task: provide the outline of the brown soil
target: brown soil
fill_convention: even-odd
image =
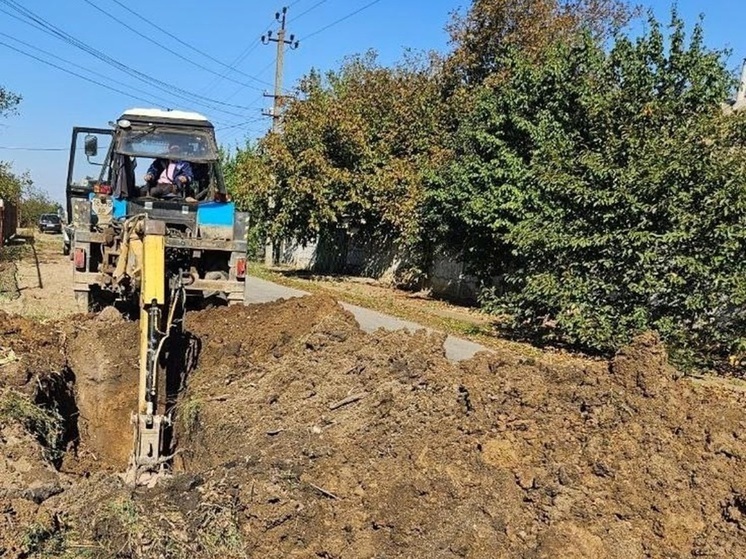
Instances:
[[[188,315],[187,324],[200,356],[177,406],[176,432],[178,452],[173,476],[152,488],[128,488],[113,471],[122,471],[131,438],[129,419],[137,374],[137,325],[119,318],[79,317],[65,329],[0,315],[3,343],[16,349],[26,381],[0,364],[0,388],[18,390],[44,405],[74,377],[79,436],[68,440],[61,472],[51,468],[41,443],[13,422],[0,420],[0,436],[13,442],[0,446],[0,527],[0,545],[10,557],[87,557],[549,558],[746,557],[746,456],[744,392],[721,385],[694,384],[671,369],[659,340],[652,333],[642,336],[608,363],[549,356],[533,359],[506,350],[453,365],[444,358],[440,336],[379,331],[371,336],[360,331],[352,316],[327,297],[314,296],[264,305],[218,308]],[[28,492],[37,477],[43,490]]]
[[[72,264],[68,256],[62,256],[62,236],[38,233],[27,230],[24,243],[13,248],[23,251],[23,257],[14,262],[0,262],[0,310],[40,320],[58,319],[78,312],[72,288]]]

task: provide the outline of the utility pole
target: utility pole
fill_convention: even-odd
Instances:
[[[279,132],[281,111],[285,95],[282,94],[283,74],[284,54],[286,45],[292,49],[297,49],[299,45],[299,41],[295,40],[295,36],[292,33],[286,40],[286,25],[287,7],[283,7],[281,11],[275,14],[276,20],[281,25],[275,38],[271,30],[261,37],[262,43],[267,44],[274,41],[277,45],[276,64],[274,88],[274,94],[265,93],[265,97],[273,97],[273,108],[269,111],[265,111],[265,115],[272,117],[273,121],[272,131]]]
[[[266,45],[274,41],[277,45],[274,93],[272,94],[265,93],[264,96],[273,98],[273,108],[269,111],[264,111],[263,114],[272,117],[272,131],[277,134],[280,130],[280,122],[282,106],[285,98],[282,92],[284,54],[286,45],[293,49],[297,49],[299,45],[299,41],[295,40],[295,36],[292,33],[286,40],[286,25],[287,7],[283,7],[281,11],[275,14],[276,20],[280,25],[277,36],[273,38],[271,29],[261,37],[261,42]],[[275,247],[272,238],[268,236],[265,248],[265,265],[270,266],[274,265],[275,258]],[[274,200],[270,198],[269,203],[270,208],[274,206]]]

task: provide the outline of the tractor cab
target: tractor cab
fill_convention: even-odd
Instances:
[[[191,203],[210,200],[225,201],[225,187],[219,164],[219,154],[213,126],[206,118],[198,113],[152,109],[131,109],[123,113],[110,129],[75,127],[73,133],[67,183],[68,199],[73,200],[78,196],[89,200],[93,194],[109,196],[117,202],[112,211],[121,213],[125,201],[151,197],[176,203],[187,201]],[[163,195],[151,195],[144,177],[154,162],[166,163],[177,160],[188,166],[191,172],[191,180],[186,184],[175,185],[174,192]],[[72,215],[72,208],[68,206],[68,213]]]
[[[193,112],[152,109],[131,109],[124,112],[109,129],[78,127],[73,129],[67,184],[67,210],[72,222],[103,224],[134,214],[148,212],[190,235],[196,234],[197,213],[213,218],[217,214],[222,226],[232,217],[236,207],[227,201],[226,191],[219,161],[219,153],[213,126],[204,116]],[[186,162],[191,172],[191,180],[183,184],[177,181],[171,193],[154,194],[144,178],[154,163],[160,162],[160,169],[170,161]],[[90,201],[91,216],[76,216],[76,200]],[[206,223],[207,228],[215,232],[214,223]],[[77,208],[87,208],[79,203]],[[153,177],[153,182],[158,181],[159,177]]]

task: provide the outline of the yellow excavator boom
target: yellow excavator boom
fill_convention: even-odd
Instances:
[[[143,467],[156,468],[163,464],[163,428],[171,420],[158,412],[158,359],[170,325],[164,327],[163,320],[166,298],[165,240],[166,232],[166,222],[145,218],[142,228],[141,247],[129,250],[130,254],[140,253],[141,260],[138,264],[140,269],[140,373],[137,412],[133,414],[135,437],[133,457],[133,464],[136,468]],[[139,239],[133,239],[129,243],[137,243]]]

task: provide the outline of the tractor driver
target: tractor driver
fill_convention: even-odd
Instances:
[[[185,197],[187,188],[193,180],[193,171],[190,163],[179,159],[181,149],[179,145],[174,144],[169,146],[169,158],[157,158],[150,166],[144,178],[149,194],[154,197],[163,197],[170,195]]]

